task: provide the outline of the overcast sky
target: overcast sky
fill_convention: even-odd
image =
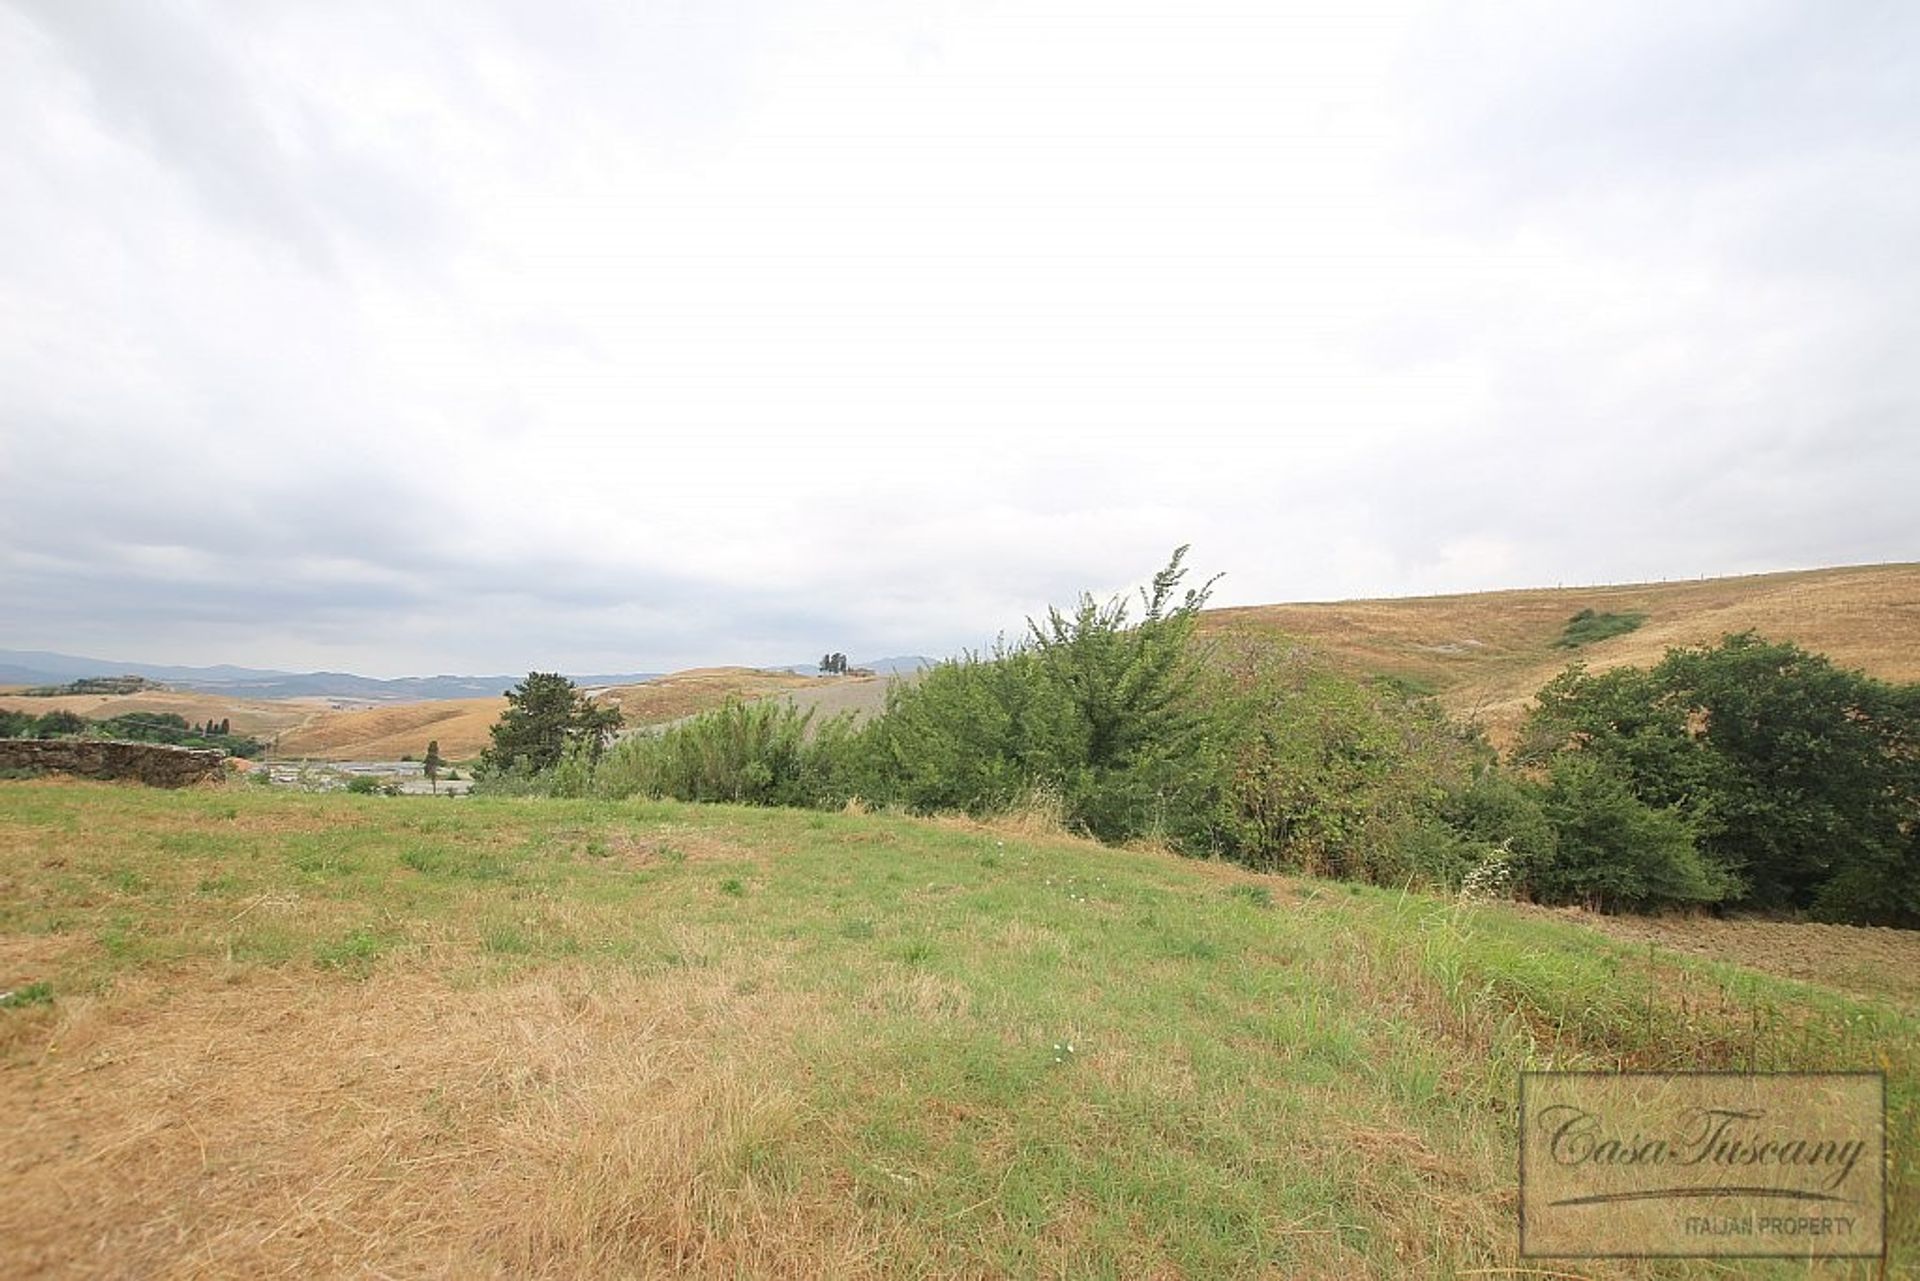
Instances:
[[[1185,541],[1227,604],[1684,577],[1920,556],[1920,7],[1909,3],[1494,6],[1054,3],[308,3],[0,3],[0,644],[142,661],[346,668],[367,673],[597,671],[955,651],[1078,591],[1139,583]]]

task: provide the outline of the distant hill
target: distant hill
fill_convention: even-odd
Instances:
[[[1920,681],[1920,564],[1890,564],[1648,584],[1501,591],[1459,595],[1239,607],[1206,611],[1200,622],[1203,632],[1245,630],[1294,638],[1353,670],[1390,675],[1433,693],[1454,712],[1478,718],[1499,742],[1510,736],[1538,688],[1575,660],[1595,669],[1656,663],[1669,646],[1716,643],[1722,635],[1752,629],[1773,640],[1786,640],[1887,680]],[[1582,610],[1617,619],[1642,616],[1629,630],[1567,648],[1568,627]]]
[[[917,655],[906,655],[856,661],[849,660],[849,670],[864,670],[881,676],[914,673],[933,666],[936,660]],[[815,662],[793,664],[768,670],[784,671],[804,675],[819,675],[819,664]]]
[[[377,702],[404,702],[495,697],[522,679],[522,675],[488,676],[444,675],[383,679],[338,672],[292,672],[221,665],[204,667],[158,665],[101,660],[50,652],[0,650],[0,685],[59,685],[78,679],[132,675],[181,689],[222,694],[245,699],[342,698]],[[660,673],[636,673],[573,675],[577,685],[594,686],[630,684],[648,680]]]
[[[495,688],[490,697],[419,701],[316,713],[274,739],[271,754],[277,757],[340,760],[390,759],[423,753],[428,739],[438,740],[442,753],[452,761],[476,757],[490,742],[490,729],[507,704],[499,695],[512,681]],[[695,669],[641,681],[619,678],[577,678],[583,688],[594,689],[597,700],[619,708],[629,729],[658,724],[718,707],[730,699],[752,700],[792,690],[860,683],[850,678],[808,679],[787,671],[727,667]]]

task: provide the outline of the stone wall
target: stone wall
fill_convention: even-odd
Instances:
[[[132,780],[158,787],[180,787],[223,775],[226,753],[211,749],[194,749],[157,744],[76,739],[58,740],[0,739],[0,770],[31,770],[71,774],[93,779]]]

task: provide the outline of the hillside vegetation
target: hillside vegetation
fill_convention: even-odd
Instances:
[[[483,760],[476,787],[497,794],[716,801],[836,810],[856,801],[926,814],[1046,810],[1065,828],[1117,845],[1146,838],[1191,855],[1372,883],[1633,911],[1709,905],[1811,915],[1831,923],[1920,926],[1920,682],[1883,682],[1790,643],[1741,632],[1711,645],[1669,648],[1651,667],[1567,668],[1543,685],[1506,754],[1402,680],[1360,675],[1257,627],[1196,634],[1212,582],[1189,587],[1182,546],[1133,601],[1085,595],[985,654],[970,654],[888,688],[884,710],[862,721],[825,720],[783,702],[735,703],[612,746],[564,677],[540,677],[557,701],[531,698],[501,720],[507,747]],[[1644,615],[1581,609],[1561,629],[1556,648],[1593,648],[1636,631]]]
[[[1920,681],[1920,564],[1894,564],[1661,583],[1214,609],[1200,616],[1202,632],[1250,629],[1295,637],[1358,671],[1392,675],[1433,693],[1454,713],[1475,716],[1503,746],[1513,736],[1534,693],[1575,658],[1598,670],[1624,665],[1651,666],[1671,647],[1714,643],[1727,634],[1753,630],[1771,639],[1786,640],[1888,681]],[[1584,610],[1619,616],[1644,615],[1635,629],[1571,649],[1560,644],[1573,617]]]
[[[429,740],[437,740],[445,757],[461,762],[477,756],[489,743],[489,730],[507,705],[503,698],[448,699],[343,709],[321,699],[259,700],[208,693],[152,689],[124,695],[92,694],[34,698],[22,692],[0,693],[0,710],[16,710],[37,716],[64,710],[97,722],[132,713],[177,714],[194,723],[229,718],[235,732],[270,741],[273,756],[289,759],[338,760],[390,760],[422,754]],[[880,691],[886,682],[878,678],[821,678],[741,667],[690,669],[641,684],[612,687],[596,694],[601,701],[620,707],[629,728],[660,724],[720,706],[729,699],[752,699],[788,693],[815,700],[832,698],[831,690]]]
[[[1892,1003],[1684,957],[1515,909],[1303,880],[981,823],[663,803],[305,796],[237,786],[178,794],[51,780],[0,787],[0,1099],[10,1129],[0,1175],[0,1274],[247,1275],[1316,1277],[1533,1275],[1515,1270],[1514,1087],[1521,1067],[1887,1068],[1892,1076],[1893,1276],[1920,1266],[1916,1197],[1918,1023]],[[1575,1271],[1589,1277],[1728,1275],[1724,1266],[1594,1260]],[[1740,1275],[1808,1276],[1806,1265],[1755,1263]]]
[[[157,689],[149,689],[130,694],[88,694],[48,697],[30,696],[21,691],[0,692],[0,710],[15,711],[37,716],[61,710],[98,722],[130,714],[177,715],[192,723],[229,720],[234,732],[264,739],[334,714],[324,699],[271,700],[241,699],[219,694]]]

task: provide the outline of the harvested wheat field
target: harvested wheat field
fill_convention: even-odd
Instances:
[[[844,677],[815,677],[789,672],[737,667],[692,668],[642,684],[612,687],[596,694],[597,699],[621,708],[626,724],[633,727],[660,724],[717,708],[729,700],[751,701],[788,692],[855,684],[862,678]]]
[[[1516,1258],[1513,1093],[1520,1067],[1887,1067],[1892,1083],[1894,1276],[1919,1267],[1920,1022],[1893,1003],[1609,936],[1560,919],[1095,846],[1032,827],[672,804],[315,796],[231,785],[174,793],[68,781],[0,782],[0,1100],[8,1121],[0,1172],[0,1276],[898,1277],[1351,1277],[1539,1275]],[[1553,1276],[1728,1276],[1724,1266],[1595,1260]],[[1755,1264],[1739,1274],[1806,1277],[1806,1266]]]
[[[1210,631],[1242,630],[1291,636],[1359,671],[1392,674],[1436,693],[1452,711],[1479,719],[1499,742],[1511,734],[1536,690],[1576,659],[1594,668],[1654,664],[1670,646],[1712,644],[1727,634],[1752,629],[1772,640],[1786,640],[1887,680],[1920,681],[1920,564],[1891,564],[1651,584],[1504,591],[1451,596],[1258,606],[1207,611],[1202,626]],[[1569,650],[1555,646],[1572,615],[1587,608],[1600,613],[1645,614],[1645,622],[1631,632]]]
[[[405,756],[422,757],[430,740],[437,740],[444,758],[461,762],[478,755],[488,745],[490,728],[508,705],[504,697],[413,702],[326,713],[274,739],[270,752],[275,757],[326,760],[392,760]]]

